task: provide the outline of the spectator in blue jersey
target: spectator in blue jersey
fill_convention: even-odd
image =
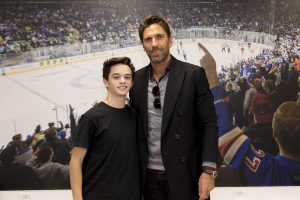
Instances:
[[[279,147],[279,156],[274,156],[261,150],[257,150],[253,147],[251,139],[246,136],[240,128],[232,124],[228,118],[228,111],[223,99],[216,72],[216,65],[210,65],[207,63],[212,63],[213,57],[202,44],[198,44],[206,53],[202,59],[202,65],[205,69],[210,87],[213,92],[218,119],[219,133],[219,150],[226,164],[231,168],[240,172],[242,175],[246,184],[252,186],[281,186],[300,185],[300,132],[300,103],[292,102],[286,102],[279,106],[274,115],[272,123],[273,129],[273,135]]]

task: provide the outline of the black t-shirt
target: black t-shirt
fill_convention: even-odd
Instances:
[[[82,168],[83,178],[83,196],[85,200],[122,200],[135,200],[140,199],[139,190],[138,163],[136,133],[136,116],[134,111],[131,107],[127,106],[121,109],[114,108],[102,102],[101,102],[82,115],[79,122],[78,130],[74,146],[87,148],[87,153],[84,159]]]

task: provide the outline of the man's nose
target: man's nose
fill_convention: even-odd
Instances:
[[[156,38],[152,38],[152,46],[157,46],[157,39]]]

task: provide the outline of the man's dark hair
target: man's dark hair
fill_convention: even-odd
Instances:
[[[167,34],[168,38],[172,37],[171,36],[171,33],[169,25],[162,17],[158,16],[149,16],[144,19],[144,21],[140,24],[139,31],[139,37],[142,44],[143,42],[143,36],[144,30],[153,24],[159,24],[164,30]]]
[[[108,80],[109,74],[111,70],[111,67],[118,64],[123,64],[127,65],[130,69],[132,73],[132,80],[134,80],[134,75],[135,69],[132,63],[131,64],[131,59],[127,57],[113,57],[115,58],[110,58],[110,59],[105,61],[103,65],[103,78],[106,80]]]

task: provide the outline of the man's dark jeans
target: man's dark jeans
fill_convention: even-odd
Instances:
[[[144,200],[170,200],[170,195],[169,188],[167,180],[166,173],[163,171],[157,170],[147,169],[144,191]]]

